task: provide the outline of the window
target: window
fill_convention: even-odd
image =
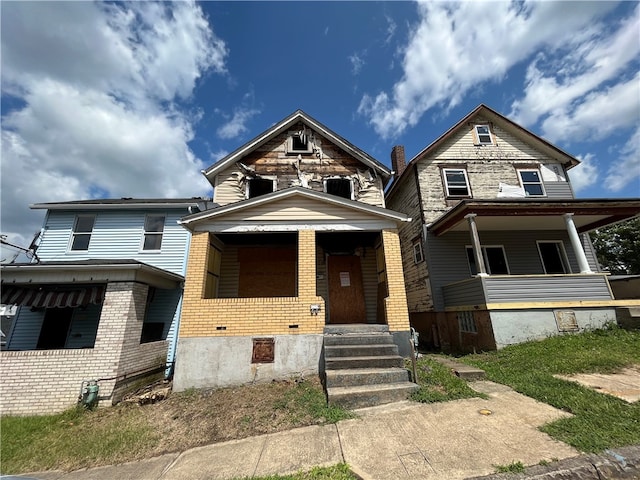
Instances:
[[[88,250],[90,240],[95,221],[95,215],[77,215],[75,221],[74,229],[72,235],[71,251],[84,251]]]
[[[489,145],[493,144],[489,125],[475,125],[474,129],[477,142],[477,144],[484,145]]]
[[[524,189],[527,196],[545,196],[545,192],[541,178],[540,173],[537,169],[529,169],[527,170],[518,170],[518,172],[522,186]]]
[[[353,199],[353,185],[351,180],[346,178],[331,178],[324,180],[324,186],[325,192],[333,195],[348,199]]]
[[[287,140],[287,153],[293,154],[304,153],[312,153],[312,146],[309,140],[309,130],[302,130],[300,131],[289,132],[289,136]]]
[[[460,169],[444,168],[443,173],[445,183],[446,193],[448,197],[470,197],[470,190],[466,170],[464,169]]]
[[[160,250],[162,241],[165,219],[165,215],[147,215],[145,219],[144,230],[143,250]]]
[[[247,198],[253,198],[270,193],[275,192],[275,180],[266,178],[253,178],[248,181],[247,186]]]
[[[570,273],[570,269],[563,243],[560,241],[538,241],[537,244],[544,271],[547,274],[563,274]]]
[[[477,333],[477,328],[473,312],[471,311],[461,311],[456,314],[458,320],[460,332],[473,333]]]
[[[501,274],[510,274],[503,246],[485,246],[481,248],[485,266],[485,269],[488,274],[500,275]],[[467,246],[466,249],[471,275],[477,275],[478,271],[472,246]]]
[[[420,239],[417,239],[413,241],[413,247],[414,263],[417,264],[423,261],[424,259],[422,244]]]

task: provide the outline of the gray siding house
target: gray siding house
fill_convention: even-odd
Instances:
[[[386,207],[405,213],[414,220],[400,227],[400,234],[408,305],[412,326],[420,332],[423,344],[448,351],[470,351],[500,348],[507,345],[569,331],[600,327],[615,320],[615,307],[635,300],[616,301],[611,291],[606,272],[600,271],[587,231],[640,215],[640,199],[575,199],[567,171],[579,164],[578,160],[484,105],[480,105],[407,163],[401,146],[394,147],[391,157],[395,178],[386,195]]]
[[[100,400],[117,401],[133,382],[154,374],[160,375],[174,359],[190,233],[178,224],[179,218],[207,207],[206,199],[137,199],[125,198],[34,204],[30,208],[47,210],[32,263],[15,263],[2,266],[2,304],[18,307],[2,356],[2,411],[6,414],[27,414],[60,411],[74,404],[87,381],[97,380]],[[33,386],[26,378],[38,379],[38,395],[33,395]]]

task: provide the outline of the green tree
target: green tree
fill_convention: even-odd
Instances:
[[[603,269],[607,270],[613,274],[640,274],[640,218],[636,217],[635,219],[630,220],[608,227],[596,230],[591,233],[591,238],[597,254],[598,260]]]

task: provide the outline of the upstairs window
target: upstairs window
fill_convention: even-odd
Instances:
[[[71,250],[74,251],[84,251],[88,250],[91,236],[95,221],[95,215],[77,215],[75,221],[72,235]]]
[[[510,274],[503,246],[483,246],[481,249],[485,267],[485,271],[489,274],[498,275],[505,275]],[[467,246],[466,249],[471,275],[478,275],[478,271],[472,246]]]
[[[145,219],[144,232],[143,250],[160,250],[161,246],[165,221],[165,215],[157,215],[147,215]]]
[[[309,137],[310,131],[305,129],[305,130],[289,132],[289,136],[287,140],[287,153],[291,154],[308,153],[312,153],[312,146]]]
[[[471,197],[466,169],[455,169],[445,168],[443,171],[445,186],[447,197]]]
[[[253,178],[248,181],[247,186],[247,198],[253,198],[271,193],[275,191],[275,179],[259,178]]]
[[[348,199],[353,199],[353,184],[351,179],[343,178],[333,178],[329,179],[325,179],[324,182],[325,192],[333,195]]]
[[[475,133],[476,140],[476,144],[483,145],[489,145],[493,144],[489,125],[475,125],[474,129]]]
[[[518,173],[522,187],[525,190],[526,196],[545,196],[545,192],[543,184],[539,170],[535,169],[527,169],[525,170],[518,170]]]
[[[423,252],[422,243],[420,239],[419,238],[415,240],[414,240],[412,245],[414,258],[414,263],[417,264],[423,261],[424,261],[424,256]]]

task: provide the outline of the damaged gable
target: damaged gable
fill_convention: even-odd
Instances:
[[[293,187],[301,187],[383,207],[384,199],[383,189],[390,176],[389,169],[302,113],[297,111],[292,118],[277,125],[272,129],[203,172],[214,186],[214,202],[223,205]]]

